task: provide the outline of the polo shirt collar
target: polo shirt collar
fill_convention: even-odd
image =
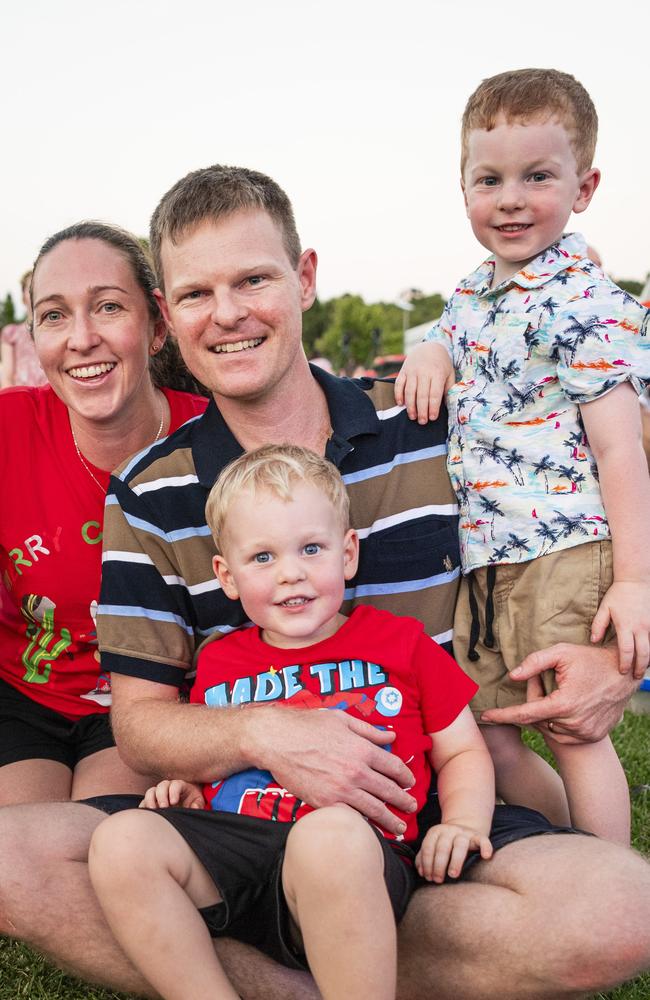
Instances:
[[[379,434],[380,422],[372,402],[367,393],[353,380],[332,375],[315,365],[310,365],[311,373],[325,394],[332,425],[332,436],[327,446],[327,457],[336,464],[353,449],[352,440],[362,434]],[[243,449],[226,423],[215,402],[212,398],[203,416],[197,421],[192,444],[192,455],[200,484],[210,489],[222,468],[243,453]]]
[[[514,275],[493,288],[491,283],[494,272],[494,260],[489,258],[467,279],[467,287],[474,289],[477,297],[500,294],[514,287],[530,290],[542,287],[561,272],[576,265],[587,258],[586,241],[580,233],[564,234],[559,241],[547,248],[525,267]]]

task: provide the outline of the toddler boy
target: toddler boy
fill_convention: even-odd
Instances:
[[[140,809],[109,818],[95,832],[90,853],[90,876],[111,928],[130,959],[161,996],[170,1000],[237,997],[216,957],[210,937],[224,935],[248,942],[288,966],[305,969],[305,956],[324,999],[361,995],[394,1000],[396,985],[396,921],[404,914],[417,872],[431,882],[460,876],[467,864],[493,855],[489,835],[495,799],[491,759],[467,704],[477,687],[426,634],[418,621],[359,605],[348,619],[339,614],[346,582],[356,574],[359,536],[350,528],[347,490],[335,466],[312,452],[293,446],[268,446],[243,455],[224,470],[209,496],[205,512],[218,549],[213,568],[228,598],[240,599],[254,627],[239,630],[205,646],[199,654],[191,701],[203,706],[245,708],[254,726],[256,703],[346,711],[361,734],[383,732],[377,753],[397,753],[412,771],[415,812],[401,814],[403,835],[395,841],[346,805],[315,809],[279,784],[270,773],[251,769],[201,787],[182,780],[164,781],[147,792]],[[427,832],[417,854],[408,844],[418,841],[416,813],[427,799],[432,765],[436,769],[442,820]],[[129,841],[124,853],[115,843],[121,839]]]
[[[472,706],[477,715],[526,700],[526,693],[508,675],[529,652],[560,642],[600,642],[615,627],[622,671],[641,677],[648,663],[650,618],[650,488],[641,442],[638,395],[650,376],[648,316],[639,303],[611,282],[587,256],[584,238],[563,232],[571,213],[587,209],[601,176],[593,164],[598,118],[588,93],[572,76],[554,70],[524,69],[485,79],[468,101],[462,121],[461,182],[467,213],[477,239],[491,252],[489,258],[457,287],[437,325],[397,379],[397,399],[422,421],[438,406],[431,376],[439,387],[444,376],[449,419],[448,468],[459,501],[461,554],[464,576],[454,625],[456,659],[481,685]],[[573,746],[556,741],[562,723],[552,721],[543,734],[558,763],[562,779],[521,743],[519,731],[513,726],[486,726],[483,731],[495,762],[497,793],[507,802],[532,806],[557,823],[567,822],[625,844],[629,839],[629,801],[625,777],[610,740]],[[547,694],[555,678],[544,677]]]

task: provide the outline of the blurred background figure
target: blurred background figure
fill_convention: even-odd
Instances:
[[[22,299],[26,312],[25,318],[21,323],[5,325],[0,336],[0,387],[4,388],[14,386],[41,386],[47,381],[38,359],[31,333],[31,321],[32,317],[29,293],[32,272],[28,271],[21,278]]]

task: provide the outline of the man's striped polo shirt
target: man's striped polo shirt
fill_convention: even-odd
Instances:
[[[221,469],[243,451],[212,401],[205,413],[182,426],[174,434],[133,457],[111,480],[105,511],[102,588],[97,620],[102,669],[180,687],[200,645],[247,623],[240,603],[227,599],[214,576],[211,563],[215,550],[204,512],[207,495]],[[395,406],[392,382],[338,379],[313,366],[312,373],[326,394],[333,432],[325,454],[340,470],[351,499],[351,522],[361,537],[358,574],[347,584],[344,613],[361,602],[421,619],[429,634],[448,647],[459,575],[456,501],[446,473],[446,414],[423,427],[409,420],[403,407]]]

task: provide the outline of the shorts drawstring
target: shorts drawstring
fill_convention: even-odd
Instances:
[[[468,592],[471,620],[469,640],[467,656],[470,661],[474,662],[480,658],[480,654],[476,650],[476,645],[479,639],[480,629],[478,606],[474,589],[474,574],[472,571],[468,576]],[[493,629],[494,615],[494,590],[496,582],[496,565],[492,564],[487,567],[486,583],[487,587],[485,610],[485,626],[484,645],[488,648],[493,648],[495,644]]]

